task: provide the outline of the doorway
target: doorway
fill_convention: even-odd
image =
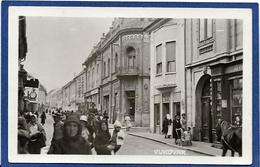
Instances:
[[[211,99],[210,92],[210,78],[208,78],[205,82],[202,90],[201,101],[201,111],[202,129],[202,141],[211,142],[212,142],[212,128],[211,126],[212,124],[210,99]]]
[[[211,76],[207,74],[206,74],[202,76],[198,82],[196,89],[196,114],[195,118],[196,120],[194,138],[196,140],[198,140],[206,142],[212,142],[213,138],[212,131],[212,115],[211,96]]]
[[[130,117],[131,121],[135,121],[135,91],[128,91],[126,92],[127,98],[127,105],[128,103],[127,110]]]

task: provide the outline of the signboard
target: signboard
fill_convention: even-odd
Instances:
[[[169,103],[170,101],[170,93],[163,93],[162,96],[162,102],[165,103]]]
[[[35,102],[33,103],[38,102],[38,96],[39,92],[38,88],[26,87],[24,89],[24,98],[30,102]]]

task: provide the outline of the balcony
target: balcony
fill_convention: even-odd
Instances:
[[[121,77],[136,76],[140,75],[141,72],[140,71],[138,67],[134,66],[128,66],[126,67],[119,67],[117,68],[117,72],[116,76],[119,78]]]

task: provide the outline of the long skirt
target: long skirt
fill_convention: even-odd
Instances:
[[[171,136],[172,134],[172,125],[168,125],[168,129],[167,136]]]

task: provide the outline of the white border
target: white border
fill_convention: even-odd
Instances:
[[[9,92],[8,101],[8,153],[8,162],[35,163],[109,163],[162,164],[216,164],[252,164],[252,14],[250,9],[215,9],[177,8],[123,8],[107,7],[103,8],[99,7],[9,7],[9,22],[8,37],[9,41],[8,46],[8,56],[9,64],[8,68],[9,72],[8,79],[8,94]],[[154,17],[163,18],[167,17],[178,18],[214,18],[225,19],[232,18],[243,19],[243,44],[247,44],[243,46],[243,131],[243,157],[208,157],[192,156],[188,157],[182,156],[175,157],[169,156],[142,156],[138,155],[103,156],[73,155],[17,155],[17,126],[18,82],[18,15],[29,16],[39,16],[62,17],[114,17]]]

